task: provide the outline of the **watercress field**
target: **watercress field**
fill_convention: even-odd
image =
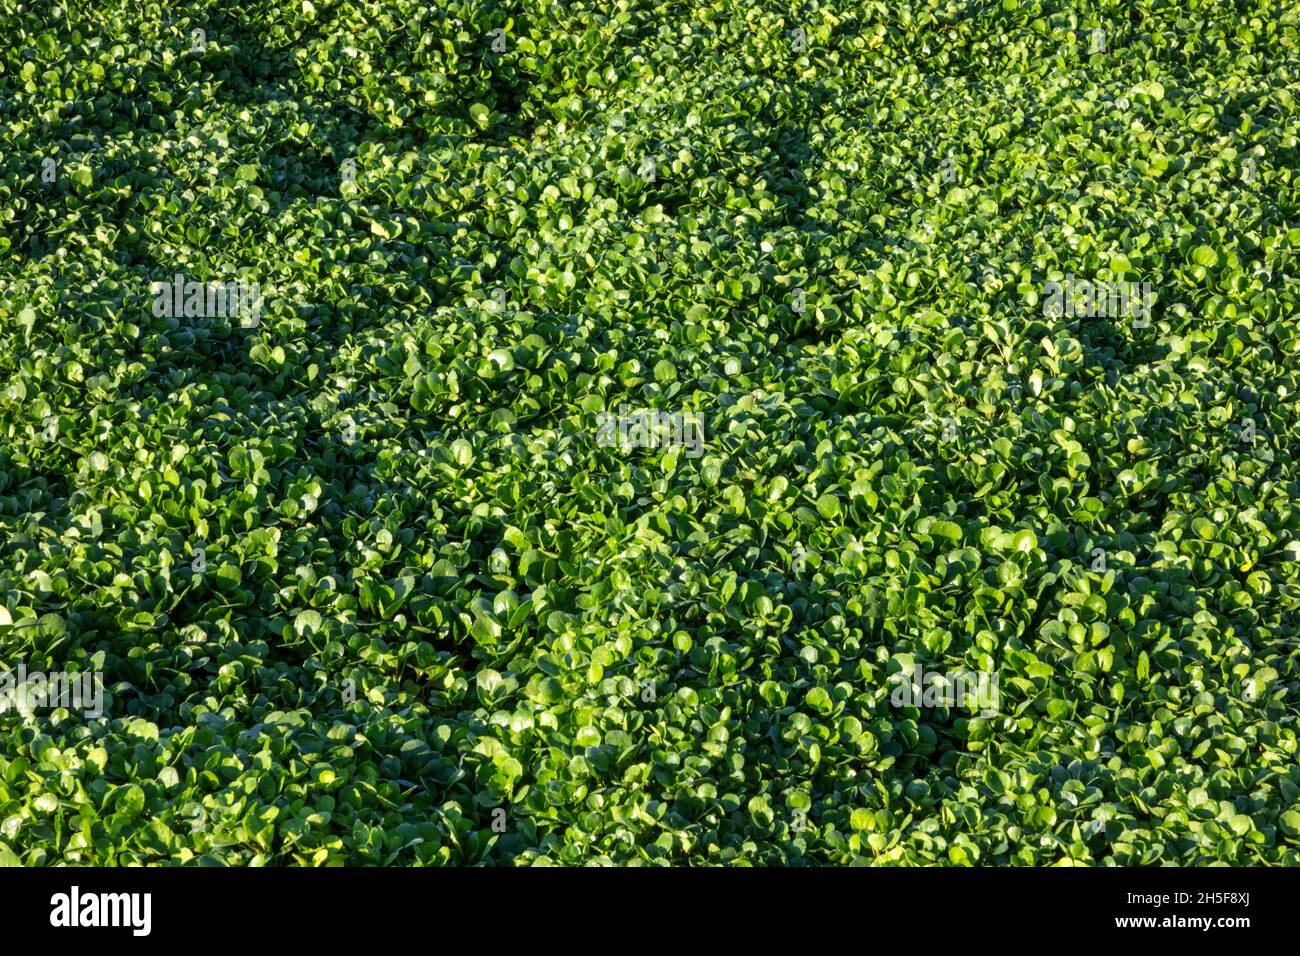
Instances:
[[[1271,864],[1300,864],[1297,637],[1300,621],[1300,482],[1297,167],[1300,25],[1294,4],[1235,0],[836,2],[261,0],[170,3],[0,1],[0,673],[0,863],[19,864]],[[71,698],[92,674],[103,696]]]

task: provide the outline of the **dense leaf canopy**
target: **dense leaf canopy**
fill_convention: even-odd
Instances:
[[[745,863],[983,864],[1299,863],[1300,415],[1297,159],[1300,29],[1294,4],[1235,0],[915,2],[364,0],[0,3],[0,671],[102,673],[104,712],[9,706],[0,715],[0,863],[414,864]],[[895,681],[917,669],[997,675],[998,709],[893,703]],[[703,452],[598,441],[600,422],[626,407],[696,417]],[[157,308],[154,286],[175,278],[259,286],[259,320]],[[1047,285],[1086,282],[1150,287],[1147,319],[1044,308]]]

